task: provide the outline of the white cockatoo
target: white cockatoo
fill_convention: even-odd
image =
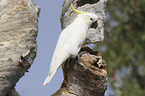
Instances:
[[[57,42],[57,44],[55,50],[53,54],[52,61],[51,61],[49,73],[44,83],[44,85],[47,85],[50,81],[54,75],[57,70],[61,65],[65,61],[71,56],[77,56],[77,55],[85,41],[87,36],[88,31],[92,24],[94,22],[98,20],[98,17],[94,14],[86,12],[79,11],[73,7],[72,3],[71,5],[72,9],[78,14],[74,21],[64,29],[61,33]]]

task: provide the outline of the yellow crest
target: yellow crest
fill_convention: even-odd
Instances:
[[[71,8],[78,14],[87,14],[87,13],[80,11],[74,8],[72,4],[71,3]]]

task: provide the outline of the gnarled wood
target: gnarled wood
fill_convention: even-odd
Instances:
[[[64,63],[63,68],[64,76],[64,80],[62,85],[60,89],[54,94],[51,96],[104,96],[104,94],[106,90],[107,86],[107,77],[106,64],[104,60],[102,60],[102,57],[99,52],[95,52],[87,47],[83,47],[81,51],[81,53],[79,53],[80,58],[79,59],[79,63],[77,59],[78,58],[70,58]]]

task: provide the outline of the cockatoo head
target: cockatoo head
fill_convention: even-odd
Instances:
[[[79,11],[80,10],[75,9],[71,3],[71,5],[72,9],[79,15],[77,16],[78,18],[83,20],[84,22],[85,20],[85,24],[86,23],[92,28],[96,28],[97,26],[97,24],[98,16],[92,13]]]

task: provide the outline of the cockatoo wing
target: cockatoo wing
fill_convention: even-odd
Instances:
[[[70,41],[70,37],[71,37],[73,33],[70,31],[70,27],[72,26],[68,26],[67,28],[62,31],[57,42],[57,43],[54,53],[52,57],[52,60],[50,66],[49,74],[46,79],[44,83],[44,85],[47,85],[50,81],[57,70],[66,59],[70,57],[71,53],[70,55],[69,49],[71,45],[72,44],[68,43]]]

